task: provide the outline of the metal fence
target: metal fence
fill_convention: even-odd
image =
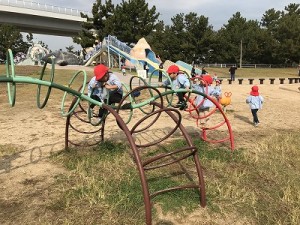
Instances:
[[[0,0],[0,5],[3,5],[15,7],[24,8],[42,11],[44,11],[56,13],[69,15],[76,16],[81,16],[80,13],[82,13],[87,14],[90,18],[92,15],[92,14],[86,11],[70,8],[60,7],[58,6],[45,4],[36,2],[21,0]]]
[[[240,68],[281,68],[294,67],[292,66],[281,64],[242,64],[242,67]],[[229,67],[234,66],[239,67],[239,64],[233,63],[215,63],[213,64],[198,64],[200,65],[194,64],[198,67],[204,67],[221,68],[231,68]]]

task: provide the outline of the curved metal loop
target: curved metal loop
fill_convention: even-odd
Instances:
[[[139,80],[139,86],[149,86],[145,79],[141,78],[142,77],[134,76],[136,77],[131,77],[130,82],[130,91],[134,90],[133,89],[133,80],[134,78],[138,78]],[[140,96],[140,91],[142,90],[136,90],[130,95],[129,95],[132,100],[131,103],[133,103],[137,104],[136,97],[137,97],[136,95]],[[154,95],[151,89],[150,87],[150,89],[148,88],[150,96],[151,97],[155,96]],[[139,107],[139,111],[140,109],[144,114],[148,114],[148,112],[147,112],[141,107]],[[144,85],[140,85],[140,81],[142,81]],[[153,112],[154,108],[154,105],[153,108],[151,112]]]
[[[131,90],[131,88],[125,84],[123,82],[122,85],[124,87],[123,92],[123,99],[124,97],[125,96],[126,96],[128,92],[129,93]],[[133,110],[131,107],[129,115],[127,120],[126,121],[123,117],[122,119],[124,120],[125,124],[131,123],[130,122],[133,115]],[[134,99],[133,95],[129,95],[128,94],[131,105],[133,103],[133,99]],[[126,94],[124,95],[124,89],[126,90]],[[118,108],[120,106],[120,102],[119,104]]]
[[[153,94],[153,100],[160,99],[160,105],[163,106],[163,99],[161,94],[158,89],[154,88],[156,87],[148,86],[139,86],[141,87],[137,87],[132,90],[123,97],[118,106],[116,111],[117,111],[118,114],[120,110],[123,104],[123,103],[128,96],[133,94],[133,93],[137,91],[141,91],[145,89],[153,89],[157,94],[157,96],[154,96]],[[140,103],[139,102],[138,108],[141,109],[141,107],[149,104],[149,100],[147,100]],[[142,129],[144,130],[148,128],[154,124],[155,120],[154,121],[144,128]],[[153,113],[155,109],[155,108],[154,104],[153,107],[150,113],[144,113],[147,114],[147,115]],[[132,105],[131,109],[132,111],[135,105]]]
[[[129,86],[131,91],[133,88],[133,79],[137,78],[139,81],[139,86],[148,86],[148,84],[146,80],[139,76],[132,76],[129,81]],[[144,82],[143,83],[143,85],[140,84],[140,81]]]
[[[15,104],[16,94],[16,85],[14,81],[15,76],[14,61],[12,51],[11,49],[8,49],[6,56],[7,61],[6,62],[6,75],[7,77],[12,79],[12,82],[7,82],[7,90],[9,103],[12,108]]]
[[[160,105],[161,108],[160,109],[155,111],[150,114],[147,115],[140,120],[133,126],[131,130],[131,134],[142,132],[151,127],[159,118],[164,111],[168,116],[170,112],[171,113],[176,114],[176,120],[173,119],[174,123],[175,123],[175,127],[164,136],[159,138],[159,139],[150,143],[144,144],[139,144],[135,143],[137,147],[147,147],[151,146],[156,145],[161,142],[165,140],[169,137],[176,132],[179,127],[181,123],[182,117],[179,111],[175,109],[171,108],[165,108],[161,106]],[[148,126],[137,129],[143,122],[151,117],[154,116],[154,118],[150,124]]]
[[[38,83],[37,94],[37,107],[41,109],[44,108],[48,101],[51,91],[51,86],[49,86],[44,100],[42,104],[41,104],[40,100],[41,86],[43,85],[39,84]],[[51,69],[50,82],[52,83],[54,79],[55,65],[55,57],[53,56],[50,57],[51,61]],[[45,61],[44,66],[43,66],[41,74],[39,79],[42,80],[43,80],[44,74],[47,67],[48,61]]]
[[[153,76],[155,73],[155,72],[160,71],[162,71],[163,76],[167,78],[167,80],[168,78],[171,84],[171,79],[170,78],[166,72],[165,70],[161,69],[156,69],[154,70],[153,70],[149,77],[149,82],[148,82],[151,87],[152,85],[151,81]]]
[[[65,105],[66,97],[68,93],[69,92],[65,91],[62,99],[61,106],[61,113],[63,117],[70,115],[75,109],[79,103],[81,99],[78,96],[75,103],[71,109],[67,112],[65,112]],[[74,74],[74,75],[71,79],[68,85],[68,87],[70,87],[79,74],[83,73],[83,82],[82,87],[80,91],[81,94],[83,94],[85,89],[87,77],[86,71],[85,70],[81,70]]]

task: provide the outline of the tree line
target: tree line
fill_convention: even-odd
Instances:
[[[140,0],[122,1],[120,4],[114,5],[111,0],[102,1],[96,0],[92,7],[92,18],[84,14],[81,15],[88,20],[82,26],[83,28],[79,35],[73,38],[74,42],[80,44],[83,48],[92,46],[96,39],[101,40],[108,35],[114,35],[120,40],[130,45],[136,43],[140,38],[144,37],[150,45],[153,51],[160,56],[162,60],[168,59],[173,61],[182,60],[191,63],[233,63],[238,64],[240,59],[241,48],[243,63],[256,64],[282,64],[286,66],[293,66],[299,63],[300,57],[300,11],[299,4],[291,3],[282,10],[268,9],[262,16],[261,21],[253,20],[248,20],[242,16],[240,12],[236,12],[219,30],[215,31],[209,23],[208,17],[192,12],[185,14],[182,13],[172,16],[170,25],[165,24],[164,21],[158,19],[160,14],[157,10],[155,6],[150,7],[144,0]],[[92,34],[96,31],[96,36]]]
[[[101,41],[105,37],[109,35],[115,36],[120,40],[130,45],[135,44],[140,38],[144,37],[150,45],[153,51],[161,57],[162,61],[168,59],[173,61],[182,60],[186,62],[199,64],[204,63],[227,63],[238,64],[241,56],[244,64],[280,64],[286,66],[294,66],[299,64],[300,56],[300,4],[291,3],[282,10],[268,9],[262,16],[261,21],[253,20],[248,20],[242,16],[240,12],[236,12],[219,30],[214,30],[207,17],[199,15],[195,12],[175,14],[171,19],[171,24],[165,24],[163,20],[159,20],[160,13],[157,11],[155,6],[150,7],[144,0],[138,0],[122,1],[120,4],[114,5],[111,0],[105,0],[102,4],[102,0],[96,0],[92,7],[92,16],[80,15],[88,20],[82,24],[82,30],[73,40],[75,43],[80,44],[83,48],[92,47],[96,39]],[[20,51],[25,52],[32,43],[32,34],[27,35],[27,41],[24,41],[19,30],[13,26],[5,25],[0,25],[0,58],[5,58],[5,53],[8,48],[12,49],[14,54]]]

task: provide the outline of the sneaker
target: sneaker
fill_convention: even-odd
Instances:
[[[176,108],[185,108],[183,107],[187,104],[184,102],[180,102],[180,101],[173,107]]]
[[[121,108],[122,109],[131,109],[131,103],[126,103],[122,105]]]
[[[186,102],[182,102],[180,107],[179,108],[180,110],[184,110],[188,107],[187,106]]]
[[[254,123],[254,126],[257,127],[258,125],[258,123]]]

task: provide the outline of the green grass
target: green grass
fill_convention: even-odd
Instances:
[[[277,78],[281,77],[285,78],[292,77],[298,77],[298,72],[296,68],[239,68],[236,72],[236,78],[273,78],[271,77]],[[30,76],[35,75],[39,75],[41,70],[41,66],[15,66],[15,70],[17,75],[26,75]],[[206,69],[212,76],[216,73],[219,78],[225,78],[230,77],[228,70],[228,68],[217,68],[207,67]],[[71,70],[55,69],[55,77],[68,74],[73,75],[76,71]],[[0,75],[6,75],[5,69],[5,65],[0,65]],[[115,72],[120,72],[120,69],[114,68],[111,70]],[[89,71],[88,74],[91,77],[93,73],[92,71]],[[136,75],[136,71],[132,71],[131,74]]]
[[[288,133],[282,135],[276,134],[263,141],[253,149],[239,149],[232,153],[227,149],[216,148],[205,143],[200,140],[194,140],[195,144],[199,150],[199,156],[204,170],[207,195],[207,209],[212,218],[220,218],[230,215],[234,215],[253,224],[300,224],[300,179],[298,173],[300,169],[300,154],[297,149],[300,143],[298,137],[300,133]],[[54,210],[60,221],[66,224],[83,221],[87,215],[98,213],[95,217],[88,216],[90,223],[105,224],[144,224],[144,208],[139,178],[135,165],[129,155],[127,147],[123,144],[118,144],[106,142],[91,150],[74,149],[55,155],[52,159],[57,163],[61,163],[70,170],[70,175],[57,178],[57,182],[60,192],[58,200],[52,203],[49,208]],[[198,193],[192,189],[187,191],[175,191],[160,195],[153,199],[154,203],[160,205],[164,213],[170,213],[174,215],[179,215],[184,218],[194,211],[200,210]],[[182,182],[186,178],[179,175],[178,168],[172,166],[172,170],[162,170],[149,175],[150,192]],[[172,149],[182,145],[182,141],[178,140],[167,147]],[[158,224],[157,215],[154,209],[153,214]]]
[[[237,149],[233,154],[227,149],[218,148],[207,144],[198,139],[193,140],[199,151],[199,157],[204,170],[207,195],[207,212],[200,208],[198,193],[192,190],[172,192],[154,197],[153,202],[161,207],[164,213],[169,213],[174,216],[179,215],[183,218],[188,217],[191,213],[199,211],[211,215],[205,224],[216,224],[217,219],[231,218],[233,214],[237,220],[236,224],[242,224],[246,221],[253,224],[300,224],[300,179],[299,175],[300,167],[299,136],[300,132],[292,133],[278,133],[270,136],[259,142],[255,148],[247,149]],[[64,166],[69,172],[56,177],[56,182],[51,187],[51,198],[45,203],[47,207],[45,216],[41,215],[39,219],[41,224],[50,224],[49,216],[52,224],[144,224],[144,208],[139,177],[137,171],[135,163],[128,152],[132,151],[124,144],[114,143],[108,141],[92,149],[72,149],[53,155],[52,159],[54,163]],[[185,178],[179,171],[178,167],[174,166],[171,171],[163,170],[159,173],[150,173],[149,178],[151,182],[150,187],[151,191],[183,182]],[[259,75],[265,77],[272,77],[281,76],[291,77],[295,69],[238,69],[237,76],[249,77]],[[12,145],[0,145],[0,162],[21,151]],[[66,84],[76,71],[56,70],[55,77],[55,83]],[[41,69],[40,67],[16,67],[16,74],[38,77]],[[27,96],[32,93],[36,95],[36,89],[22,88],[17,89],[17,95]],[[157,212],[153,209],[153,215],[158,224],[172,224],[169,220],[159,221]],[[178,140],[164,148],[173,149],[183,145],[182,141]],[[60,100],[63,92],[53,91],[49,98]],[[4,66],[0,65],[0,74],[5,73]],[[188,163],[187,168],[193,170]],[[76,83],[82,83],[79,79]],[[210,68],[206,69],[211,73]],[[92,76],[90,71],[88,76]]]
[[[6,156],[10,156],[20,152],[21,150],[17,147],[13,145],[4,145],[0,144],[0,157]]]

